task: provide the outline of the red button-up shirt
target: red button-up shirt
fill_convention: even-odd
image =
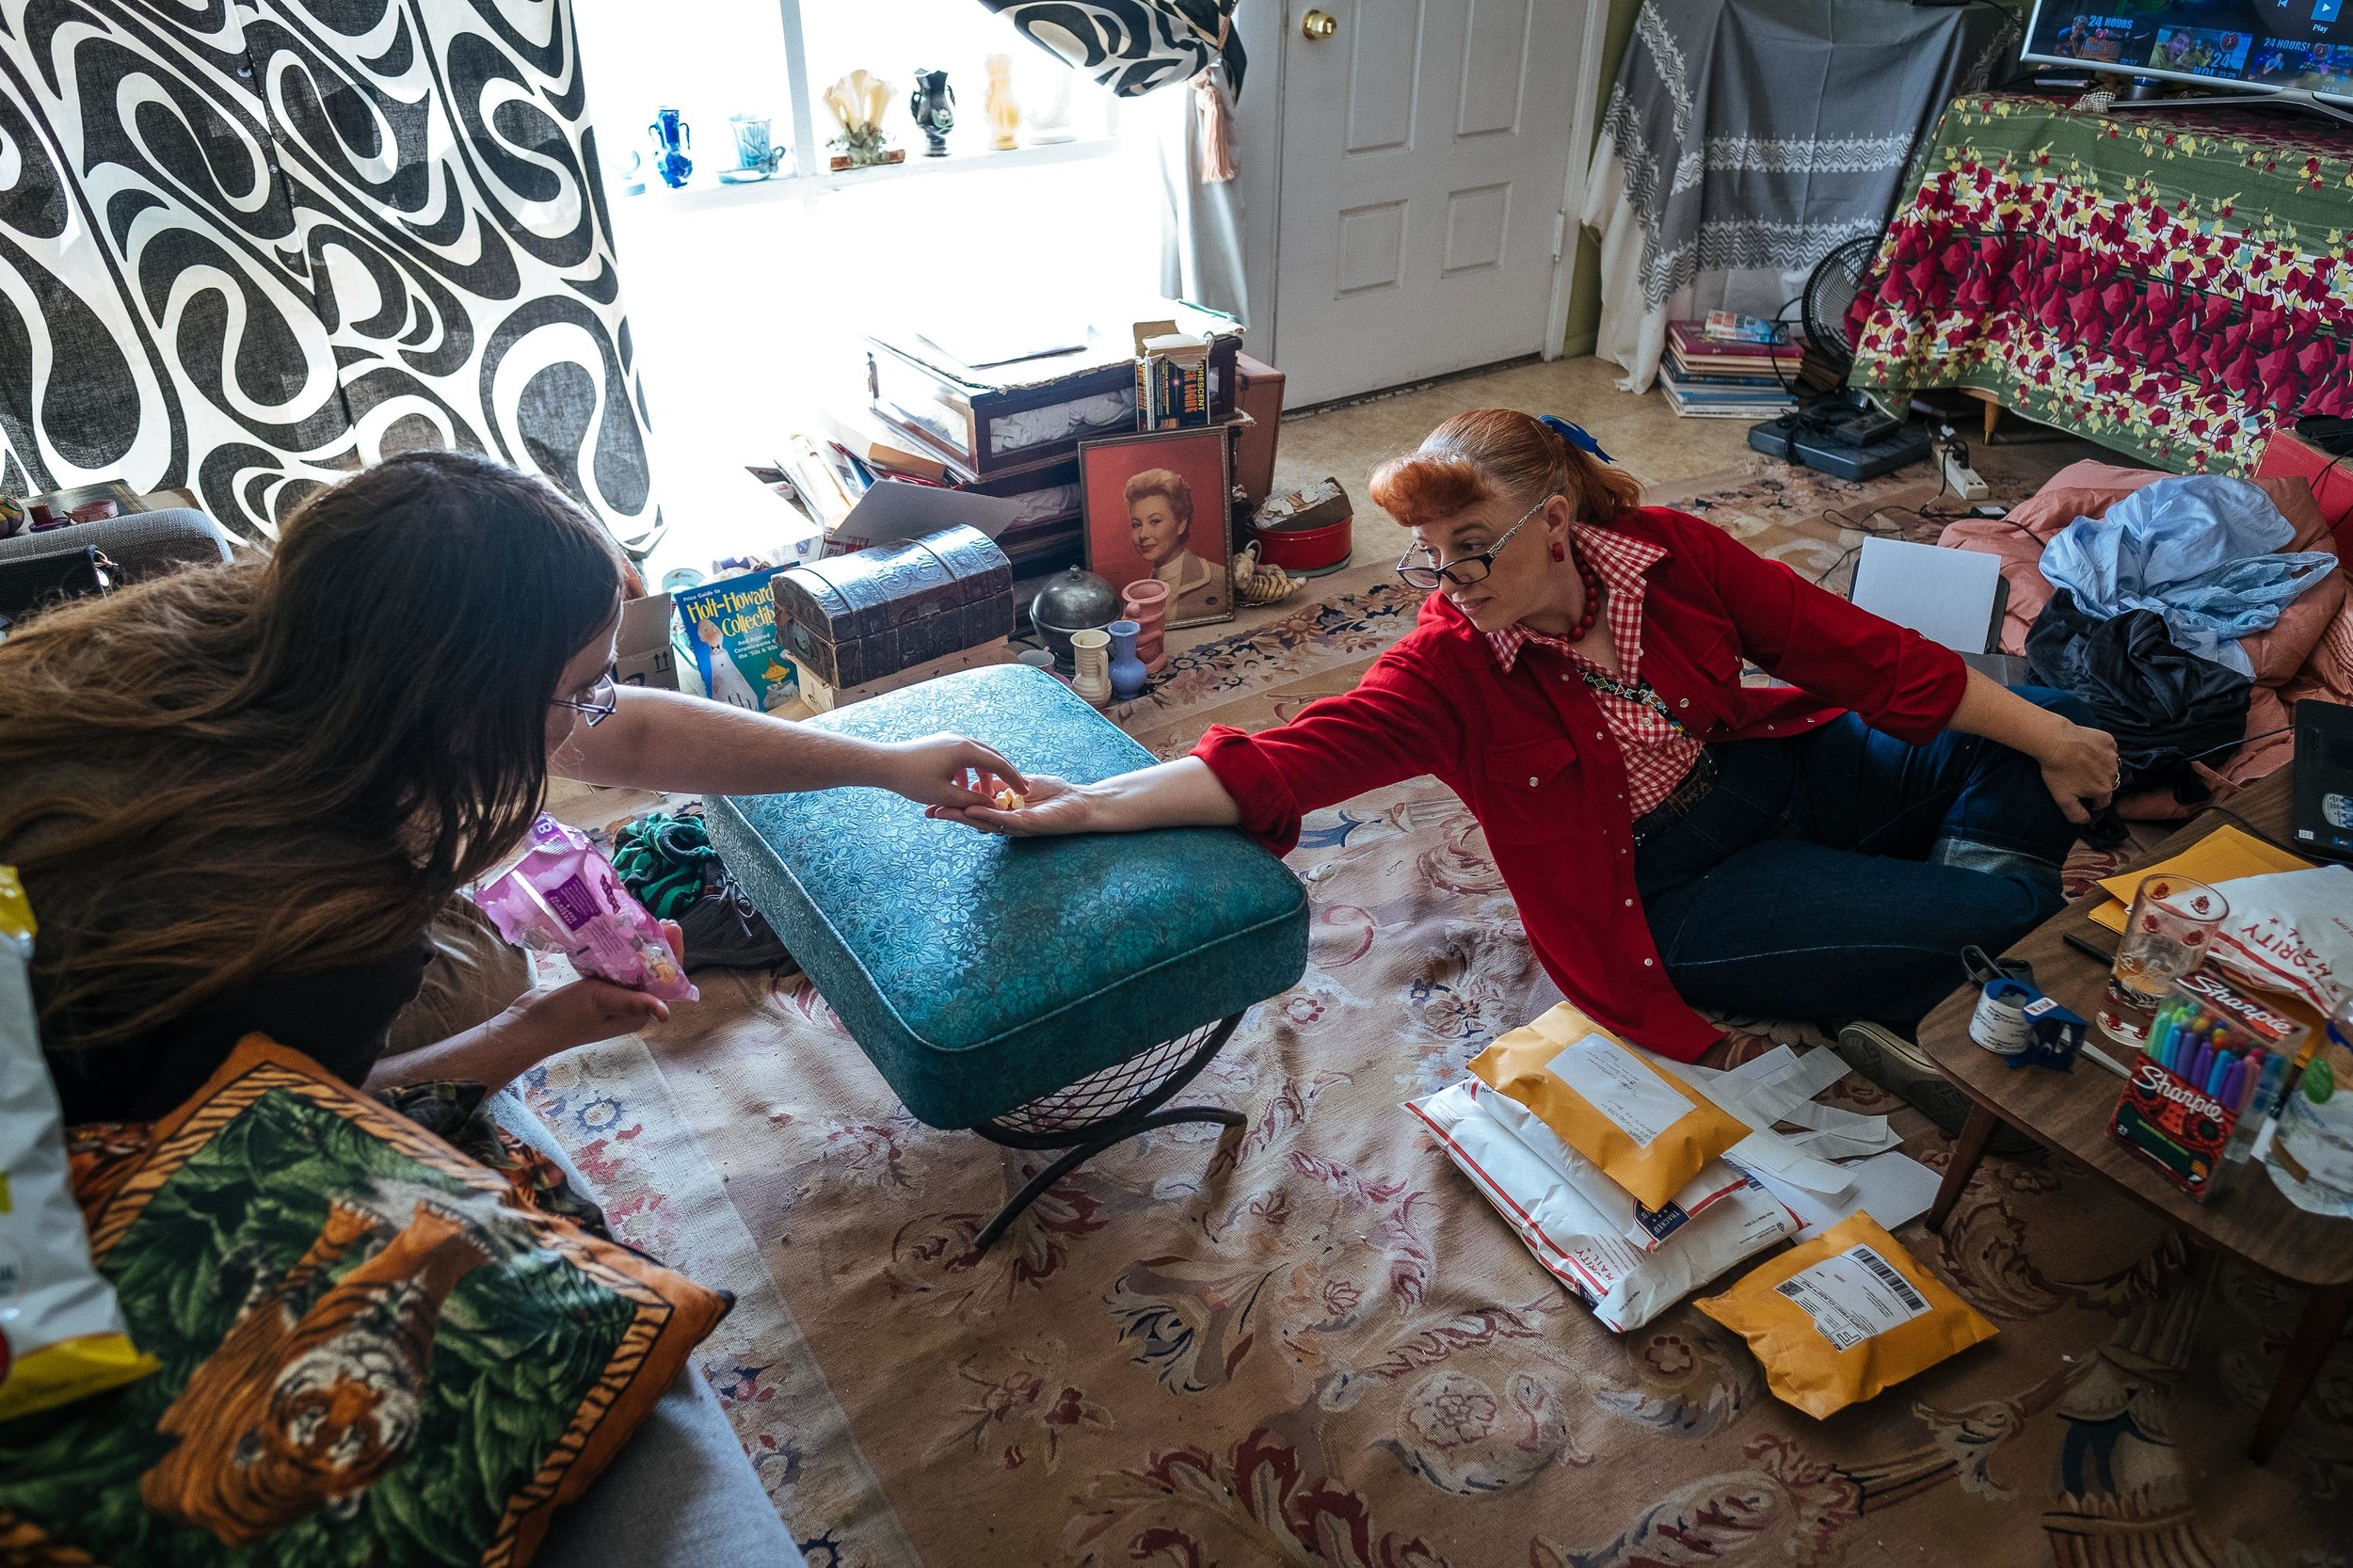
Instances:
[[[1647,702],[1621,695],[1609,685],[1632,685],[1641,680],[1642,652],[1642,604],[1647,589],[1647,571],[1665,552],[1659,547],[1610,530],[1581,524],[1574,529],[1577,547],[1606,585],[1605,619],[1619,664],[1618,680],[1602,686],[1587,681],[1609,731],[1617,738],[1627,773],[1629,812],[1638,821],[1664,801],[1688,775],[1704,749],[1684,726]],[[1487,636],[1501,671],[1509,675],[1529,644],[1553,650],[1582,673],[1609,674],[1569,642],[1516,625]]]
[[[1585,681],[1561,660],[1521,660],[1505,672],[1483,636],[1439,594],[1425,601],[1416,630],[1375,663],[1353,691],[1313,703],[1289,723],[1254,735],[1218,726],[1194,748],[1239,804],[1244,828],[1278,854],[1296,845],[1302,814],[1404,779],[1430,774],[1454,789],[1479,820],[1537,956],[1568,999],[1624,1038],[1676,1059],[1695,1060],[1721,1032],[1685,1003],[1668,980],[1639,903],[1625,759]],[[1663,552],[1647,570],[1643,673],[1688,730],[1706,742],[1797,735],[1855,710],[1877,729],[1920,744],[1947,726],[1968,680],[1958,655],[1820,589],[1693,516],[1647,507],[1609,526]],[[1743,658],[1791,684],[1785,688],[1742,686]]]

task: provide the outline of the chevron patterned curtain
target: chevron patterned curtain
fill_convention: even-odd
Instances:
[[[980,0],[988,10],[1008,17],[1026,37],[1122,97],[1139,96],[1164,86],[1187,81],[1222,63],[1228,91],[1240,91],[1246,60],[1232,20],[1236,0]]]

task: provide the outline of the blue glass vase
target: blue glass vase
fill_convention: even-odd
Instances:
[[[654,120],[648,124],[648,132],[658,150],[654,164],[656,173],[669,188],[681,188],[692,175],[693,164],[687,153],[691,147],[691,131],[678,109],[665,107],[657,110]]]
[[[1137,642],[1142,628],[1136,621],[1124,619],[1112,622],[1105,628],[1111,641],[1111,657],[1109,670],[1112,699],[1116,701],[1131,700],[1143,692],[1149,679],[1149,670],[1137,654]]]

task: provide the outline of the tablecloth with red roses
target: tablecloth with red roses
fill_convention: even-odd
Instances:
[[[2176,472],[2251,469],[2273,427],[2305,413],[2353,415],[2353,134],[2322,121],[2258,111],[2158,109],[2109,116],[2020,93],[1956,98],[1924,154],[1848,324],[1858,349],[1850,384],[1884,393],[1952,386],[1986,390],[2013,410]]]

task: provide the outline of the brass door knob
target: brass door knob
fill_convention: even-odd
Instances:
[[[1311,41],[1327,40],[1336,36],[1338,25],[1337,18],[1322,9],[1308,9],[1303,18],[1302,28],[1303,37]]]

